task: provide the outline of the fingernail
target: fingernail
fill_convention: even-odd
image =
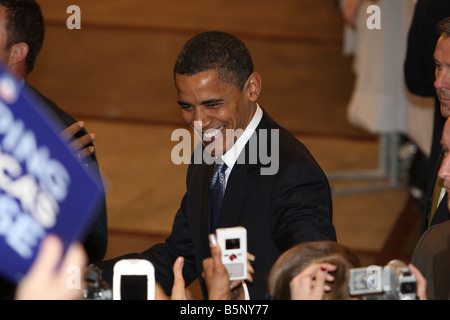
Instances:
[[[95,133],[91,133],[90,135],[91,141],[95,140],[96,136]]]
[[[215,234],[211,234],[210,237],[210,245],[214,247],[217,245],[216,240]]]
[[[85,127],[84,126],[84,123],[85,122],[81,121],[78,123],[81,128]]]
[[[321,266],[320,269],[323,273],[324,272],[328,270],[327,269],[325,266]]]

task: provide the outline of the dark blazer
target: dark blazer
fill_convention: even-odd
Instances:
[[[103,195],[99,205],[97,213],[94,215],[89,227],[82,241],[90,262],[98,261],[104,258],[107,247],[107,225],[106,202],[105,192]],[[61,129],[64,129],[77,122],[73,117],[57,106],[54,102],[43,95],[33,87],[27,83],[23,86],[29,93],[34,95],[43,102],[42,106],[47,108],[55,116],[55,120],[61,124]],[[91,168],[93,173],[100,177],[99,167],[95,152],[90,157],[90,161],[89,165]],[[83,128],[76,136],[76,139],[89,133]]]
[[[431,227],[422,235],[414,251],[410,262],[419,269],[427,281],[427,298],[431,300],[450,300],[450,220]]]
[[[435,73],[435,69],[433,56],[438,38],[437,26],[438,22],[450,16],[450,1],[446,0],[417,0],[413,18],[408,35],[407,50],[404,69],[406,84],[410,92],[422,96],[434,97],[435,103],[431,147],[431,151],[429,156],[427,178],[427,194],[424,200],[424,209],[422,223],[422,232],[426,230],[428,226],[428,218],[430,199],[433,189],[439,165],[439,155],[441,151],[441,140],[443,128],[446,119],[441,115],[440,108],[440,103],[436,95],[436,91],[434,87]],[[448,219],[448,212],[446,203],[443,199],[435,215],[436,220],[433,219],[432,224],[444,221]]]
[[[440,202],[430,223],[429,219],[429,215],[432,202],[432,197],[434,186],[443,156],[443,152],[442,151],[437,160],[437,163],[434,169],[434,171],[431,177],[430,183],[430,187],[428,188],[426,202],[425,210],[422,216],[421,233],[425,232],[429,226],[441,223],[450,219],[450,215],[447,202],[447,191],[444,196]]]
[[[255,133],[259,154],[272,155],[270,130],[276,129],[279,133],[279,143],[275,146],[279,151],[279,168],[277,173],[272,175],[262,175],[261,170],[264,166],[260,160],[252,161],[254,154],[249,153],[251,142],[248,142],[229,177],[217,228],[225,227],[243,226],[247,229],[248,251],[256,256],[254,282],[249,287],[249,292],[252,299],[264,299],[267,292],[266,284],[268,274],[272,266],[281,253],[298,243],[317,240],[336,240],[335,230],[332,224],[332,207],[331,194],[327,178],[306,147],[287,131],[279,126],[265,113]],[[208,187],[213,165],[201,164],[189,164],[186,183],[187,191],[182,200],[181,206],[175,217],[172,232],[165,243],[159,244],[140,254],[128,255],[124,257],[149,259],[155,266],[157,280],[169,295],[173,281],[172,265],[178,256],[185,256],[184,276],[187,285],[199,277],[205,298],[206,294],[205,286],[201,277],[203,259],[210,256],[208,238],[210,231],[209,226]],[[104,270],[104,279],[110,282],[112,264],[124,256],[98,265]],[[260,145],[262,140],[260,134],[265,130],[268,134],[267,143]]]
[[[99,207],[97,212],[94,216],[87,231],[82,240],[82,241],[90,263],[103,259],[107,248],[107,225],[106,204],[105,193],[100,201]],[[41,106],[47,109],[54,118],[56,125],[60,125],[62,130],[76,122],[75,119],[63,110],[58,107],[54,102],[43,95],[37,90],[26,82],[24,83],[24,89],[42,102]],[[0,277],[0,299],[14,299],[15,285],[11,283],[7,280]],[[89,164],[94,174],[96,174],[100,177],[97,159],[95,153],[90,158],[90,162]],[[75,137],[80,137],[88,133],[84,128]]]

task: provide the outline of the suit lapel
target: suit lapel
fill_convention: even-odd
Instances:
[[[238,221],[250,190],[250,183],[247,174],[248,166],[240,164],[236,164],[233,168],[227,183],[227,186],[224,197],[218,223],[218,227],[232,227],[237,226]]]
[[[232,227],[237,225],[241,213],[246,201],[248,193],[250,190],[250,183],[248,179],[247,172],[253,165],[240,164],[236,163],[230,175],[227,183],[227,187],[225,192],[220,215],[218,223],[218,227]],[[202,242],[202,249],[205,257],[210,256],[210,251],[208,239],[208,235],[211,233],[210,228],[210,216],[211,216],[209,200],[209,190],[210,181],[214,165],[204,165],[204,173],[201,187],[200,220],[200,228],[201,238],[207,240]]]
[[[218,223],[218,227],[232,227],[237,226],[238,222],[248,198],[248,194],[251,188],[251,183],[249,174],[251,170],[260,168],[260,164],[258,155],[261,154],[259,139],[259,133],[261,129],[267,129],[267,115],[263,110],[263,116],[260,122],[252,136],[247,143],[238,158],[229,176]],[[270,145],[270,135],[268,132],[268,145]],[[262,148],[268,148],[265,144]],[[262,152],[266,152],[266,150],[262,150]]]
[[[446,192],[445,193],[436,210],[431,221],[429,221],[430,227],[431,225],[432,224],[438,224],[448,220],[449,214],[447,199],[448,196]]]
[[[434,188],[434,186],[436,182],[437,176],[444,154],[443,150],[441,150],[439,157],[434,169],[433,174],[433,179],[430,185],[431,186],[428,191],[427,194],[427,204],[423,222],[422,231],[426,230],[428,227],[430,215],[430,212],[432,203],[432,199]]]
[[[209,187],[213,169],[214,165],[206,165],[205,163],[204,175],[203,175],[201,195],[201,203],[200,218],[201,226],[200,230],[202,239],[208,239],[210,232],[210,216],[209,193]],[[202,241],[203,248],[203,252],[205,257],[210,256],[210,250],[208,241]]]

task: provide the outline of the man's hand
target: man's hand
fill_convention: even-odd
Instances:
[[[67,142],[74,151],[77,158],[80,162],[84,160],[94,153],[95,150],[93,146],[89,146],[95,139],[95,133],[87,134],[83,135],[82,137],[76,138],[75,137],[77,133],[84,129],[84,121],[80,121],[73,124],[65,129],[61,132],[61,136],[65,142]]]

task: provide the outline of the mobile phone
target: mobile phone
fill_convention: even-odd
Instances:
[[[124,259],[119,261],[114,265],[113,274],[113,300],[155,300],[155,277],[154,266],[150,261],[141,259]]]
[[[247,277],[247,230],[243,227],[233,227],[231,228],[218,228],[216,231],[216,235],[218,243],[221,249],[222,261],[229,274],[231,280],[245,280]]]

